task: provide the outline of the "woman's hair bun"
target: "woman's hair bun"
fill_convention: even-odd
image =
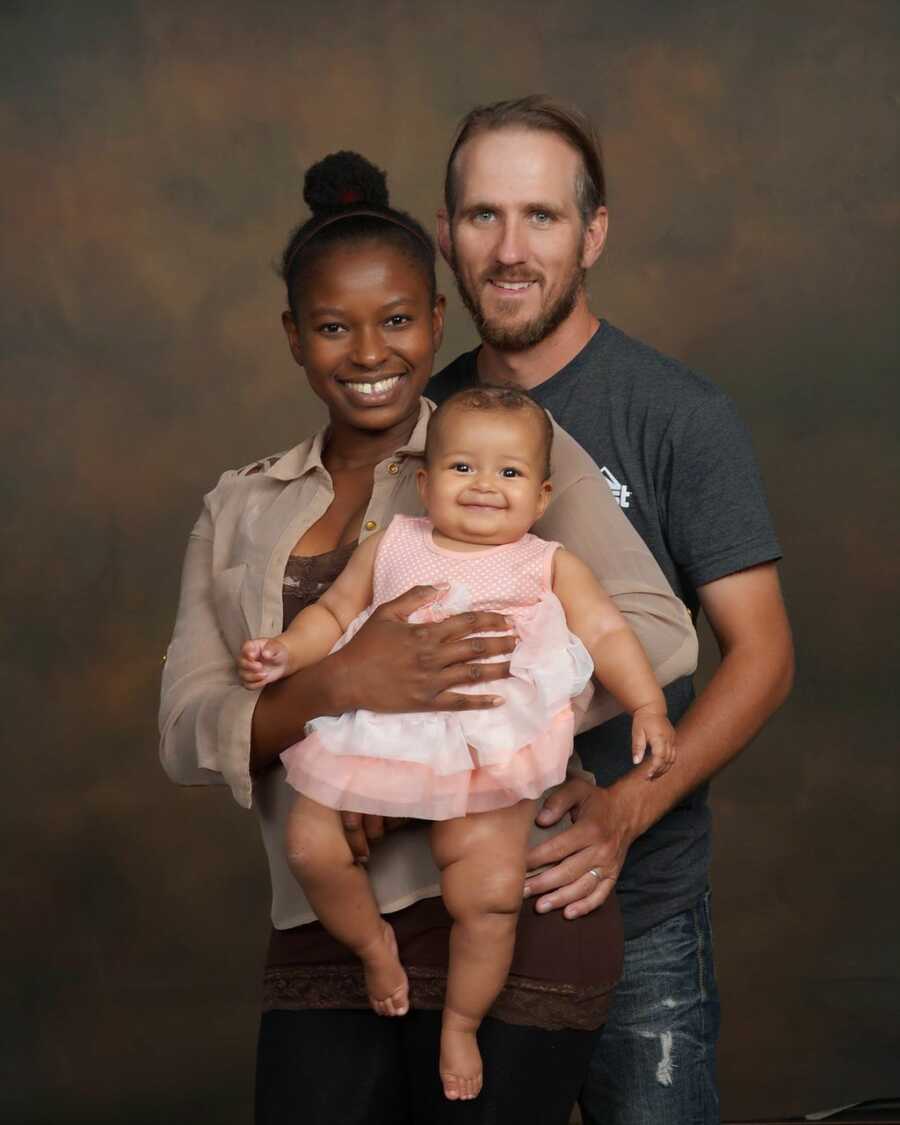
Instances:
[[[351,151],[339,151],[325,157],[307,170],[304,182],[303,197],[314,217],[355,205],[382,208],[388,208],[389,199],[385,173],[359,154]]]

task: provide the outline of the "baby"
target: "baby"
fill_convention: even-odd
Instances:
[[[363,711],[311,721],[305,740],[282,753],[288,781],[298,792],[286,833],[289,864],[323,925],[361,958],[372,1009],[385,1016],[400,1016],[408,1011],[408,986],[391,926],[381,917],[363,866],[355,864],[343,831],[339,810],[430,820],[432,854],[441,873],[442,894],[453,923],[439,1067],[445,1093],[451,1099],[470,1099],[481,1090],[482,1068],[475,1032],[503,985],[510,966],[524,882],[526,847],[539,796],[564,779],[575,727],[571,701],[587,690],[593,674],[633,717],[633,758],[636,764],[651,750],[650,778],[667,771],[674,759],[674,731],[667,718],[665,700],[637,638],[586,565],[565,549],[527,533],[549,504],[552,427],[547,414],[522,391],[485,386],[456,393],[431,418],[418,486],[427,518],[396,516],[387,528],[363,541],[333,585],[278,638],[247,641],[240,656],[239,672],[247,688],[258,688],[319,660],[351,638],[376,607],[418,584],[433,584],[444,593],[413,620],[436,620],[468,609],[503,613],[517,637],[508,678],[491,685],[502,703],[494,709],[397,715]]]

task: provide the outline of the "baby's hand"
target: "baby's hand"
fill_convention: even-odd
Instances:
[[[288,659],[288,652],[283,643],[273,639],[259,638],[245,642],[242,647],[238,663],[238,669],[243,685],[251,691],[276,681],[285,675]]]
[[[670,769],[676,758],[675,733],[673,726],[665,715],[650,711],[649,708],[640,708],[633,714],[632,739],[633,764],[638,765],[643,761],[649,744],[651,759],[651,766],[646,776],[649,781],[663,775]]]

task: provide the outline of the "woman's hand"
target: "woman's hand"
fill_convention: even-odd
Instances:
[[[503,703],[503,698],[486,692],[474,694],[456,692],[452,689],[462,685],[485,684],[507,677],[509,662],[483,663],[489,657],[510,654],[515,646],[515,636],[478,636],[473,634],[508,631],[511,625],[502,614],[469,612],[453,616],[440,623],[408,624],[407,616],[435,599],[439,592],[430,586],[418,586],[378,608],[348,644],[329,657],[339,712],[362,709],[380,712],[402,712],[485,709]]]
[[[367,863],[370,853],[370,846],[382,839],[386,832],[391,832],[410,824],[410,818],[401,817],[384,817],[377,815],[345,811],[340,814],[345,836],[355,860],[362,863]]]
[[[502,697],[483,692],[470,694],[452,690],[463,685],[487,684],[508,676],[509,662],[483,663],[487,658],[510,654],[516,645],[514,636],[478,636],[473,634],[509,631],[510,623],[498,613],[463,613],[439,623],[409,624],[406,617],[437,598],[439,591],[429,586],[418,586],[378,608],[349,643],[316,664],[308,666],[273,684],[267,685],[258,698],[252,721],[250,770],[254,775],[268,768],[283,750],[303,738],[305,724],[316,717],[363,709],[379,712],[402,712],[487,709],[503,702]]]

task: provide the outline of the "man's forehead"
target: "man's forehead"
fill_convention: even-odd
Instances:
[[[457,154],[455,168],[460,203],[487,202],[496,197],[512,201],[533,202],[547,201],[549,194],[574,202],[574,182],[581,155],[565,140],[553,132],[516,127],[508,128],[480,132],[465,142]]]

